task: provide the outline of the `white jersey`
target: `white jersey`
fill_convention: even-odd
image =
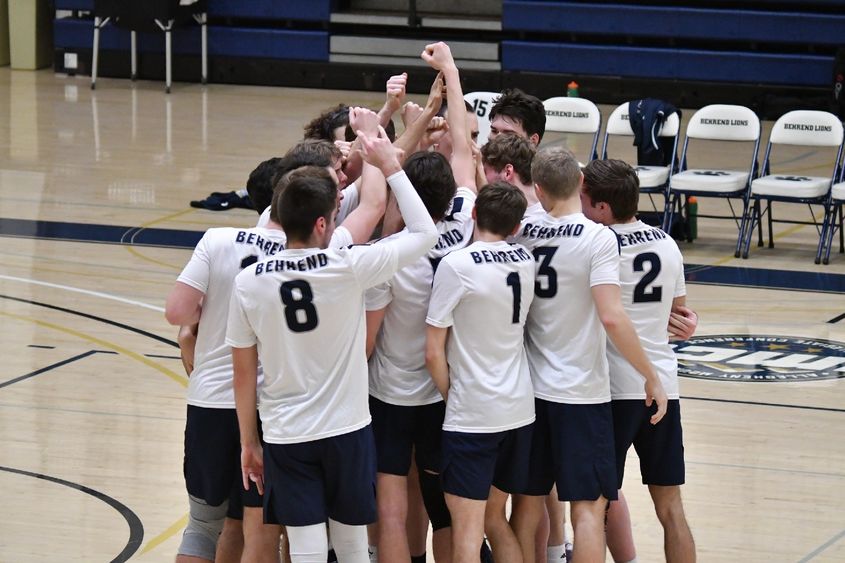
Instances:
[[[330,244],[330,248],[342,248],[354,244],[350,231],[344,227],[338,226],[333,232]],[[263,228],[267,226],[270,222],[270,206],[260,216],[256,227]]]
[[[232,379],[233,375],[231,349],[225,342],[226,327],[231,291],[235,277],[241,270],[282,250],[286,241],[284,232],[277,229],[260,229],[212,228],[207,231],[197,245],[190,260],[178,277],[178,281],[195,288],[205,294],[203,301],[195,351],[194,368],[188,381],[187,404],[209,408],[235,408]]]
[[[385,403],[408,406],[432,404],[443,400],[425,365],[425,322],[432,286],[434,271],[442,258],[451,251],[469,245],[473,230],[472,211],[476,196],[471,190],[462,187],[457,190],[447,216],[436,224],[439,234],[438,244],[422,258],[397,272],[390,280],[366,291],[366,309],[370,311],[387,308],[374,350],[369,362],[369,393]],[[384,239],[390,240],[401,233]]]
[[[354,243],[350,232],[344,227],[340,226],[343,220],[358,206],[360,198],[356,184],[352,183],[346,187],[343,191],[344,196],[341,202],[336,221],[337,227],[333,233],[331,247],[338,248],[348,246]],[[271,206],[268,206],[261,214],[255,227],[266,227],[270,222]]]
[[[682,255],[675,241],[660,229],[636,221],[611,227],[617,234],[621,250],[620,275],[623,305],[635,328],[643,348],[660,379],[669,399],[679,399],[676,357],[668,341],[667,326],[674,298],[686,295]],[[644,379],[608,340],[607,352],[610,370],[611,395],[613,399],[645,399]]]
[[[606,333],[599,319],[591,291],[592,286],[607,284],[619,285],[619,256],[618,243],[613,231],[588,219],[581,212],[555,218],[542,211],[525,217],[514,240],[531,249],[536,261],[535,298],[531,305],[526,326],[526,350],[536,397],[549,401],[574,404],[596,404],[611,401],[606,352]]]
[[[261,417],[265,441],[272,443],[299,443],[352,432],[369,424],[363,295],[365,288],[383,281],[395,272],[397,265],[396,251],[392,245],[371,245],[339,250],[299,249],[284,251],[243,271],[235,280],[226,341],[233,347],[248,347],[258,344],[265,379],[259,393]]]
[[[452,327],[447,348],[447,357],[450,370],[450,386],[443,428],[448,431],[479,433],[499,432],[524,426],[534,421],[534,394],[524,346],[524,327],[533,296],[535,275],[533,255],[524,247],[503,242],[484,242],[478,241],[465,248],[452,252],[442,260],[436,274],[426,323],[439,328]]]

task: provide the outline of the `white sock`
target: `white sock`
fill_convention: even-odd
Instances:
[[[360,526],[355,526],[343,524],[329,518],[329,528],[332,539],[333,547],[338,558],[338,563],[369,563],[369,557],[366,525]]]
[[[378,550],[377,546],[371,545],[368,546],[370,563],[378,563]]]
[[[560,563],[560,561],[564,555],[564,545],[551,545],[547,547],[547,563]]]

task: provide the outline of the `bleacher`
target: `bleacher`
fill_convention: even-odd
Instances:
[[[513,85],[526,87],[541,98],[563,94],[570,79],[580,82],[582,94],[597,102],[616,103],[632,98],[659,95],[672,98],[676,104],[696,107],[709,103],[741,103],[760,109],[765,99],[782,98],[819,107],[830,88],[835,50],[845,44],[845,0],[758,0],[742,3],[712,0],[618,0],[614,3],[580,0],[522,0],[445,2],[438,0],[384,2],[376,0],[208,0],[210,81],[378,89],[389,74],[409,68],[423,42],[441,38],[460,46],[467,90],[497,90]],[[64,71],[62,54],[69,51],[80,54],[79,73],[87,73],[91,49],[93,0],[55,0],[57,15],[54,33],[56,70]],[[105,27],[101,41],[101,76],[126,76],[129,45],[128,31]],[[197,80],[197,65],[183,60],[199,56],[199,30],[190,27],[174,33],[175,79]],[[158,34],[140,34],[139,51],[155,55],[141,61],[140,77],[159,78],[164,39]],[[409,90],[425,91],[428,81],[411,79]]]

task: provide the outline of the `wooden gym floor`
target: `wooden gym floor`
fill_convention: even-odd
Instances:
[[[50,72],[12,71],[0,68],[0,311],[3,359],[0,371],[0,561],[172,561],[188,508],[181,475],[185,377],[175,344],[175,330],[162,319],[163,302],[199,233],[208,227],[253,225],[258,215],[251,211],[211,212],[189,208],[188,200],[241,187],[258,161],[281,154],[301,136],[302,125],[322,109],[340,102],[378,107],[382,94],[218,85],[177,85],[168,97],[160,83],[102,79],[93,93],[85,77],[59,77]],[[699,374],[715,366],[718,377],[682,379],[687,468],[686,507],[702,561],[844,561],[845,552],[845,381],[803,374],[787,381],[743,381],[740,371],[711,361],[689,368]],[[845,342],[845,256],[834,253],[830,266],[813,265],[817,236],[813,226],[775,225],[775,249],[753,247],[748,261],[732,258],[737,229],[730,221],[699,219],[699,240],[681,245],[689,268],[688,301],[702,317],[698,335],[778,336],[804,340],[804,353],[823,354]],[[662,537],[632,451],[625,483],[641,562],[662,559]],[[782,155],[784,168],[795,174],[821,173],[832,161],[832,154],[797,148]],[[701,155],[742,166],[744,162],[731,146],[703,146]],[[795,343],[773,338],[762,350],[796,352]],[[809,217],[806,208],[780,205],[777,217]],[[700,213],[724,212],[722,203],[702,200]],[[744,349],[743,340],[722,341],[709,344]],[[632,155],[622,141],[616,154]],[[773,378],[789,371],[772,369]]]

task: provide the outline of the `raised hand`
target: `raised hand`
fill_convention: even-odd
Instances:
[[[408,76],[407,73],[401,73],[403,74],[391,76],[386,83],[386,104],[392,112],[396,112],[401,108],[405,98],[407,81]]]
[[[427,45],[421,54],[421,58],[437,71],[442,71],[450,67],[456,66],[449,47],[444,41]]]
[[[353,131],[363,131],[372,136],[378,136],[379,118],[377,114],[371,110],[361,107],[352,107],[349,111],[349,122]]]
[[[380,169],[386,177],[401,170],[400,161],[403,156],[403,151],[394,147],[383,128],[379,125],[377,136],[372,136],[362,130],[357,131],[358,139],[360,142],[360,151],[364,159],[367,163]]]

